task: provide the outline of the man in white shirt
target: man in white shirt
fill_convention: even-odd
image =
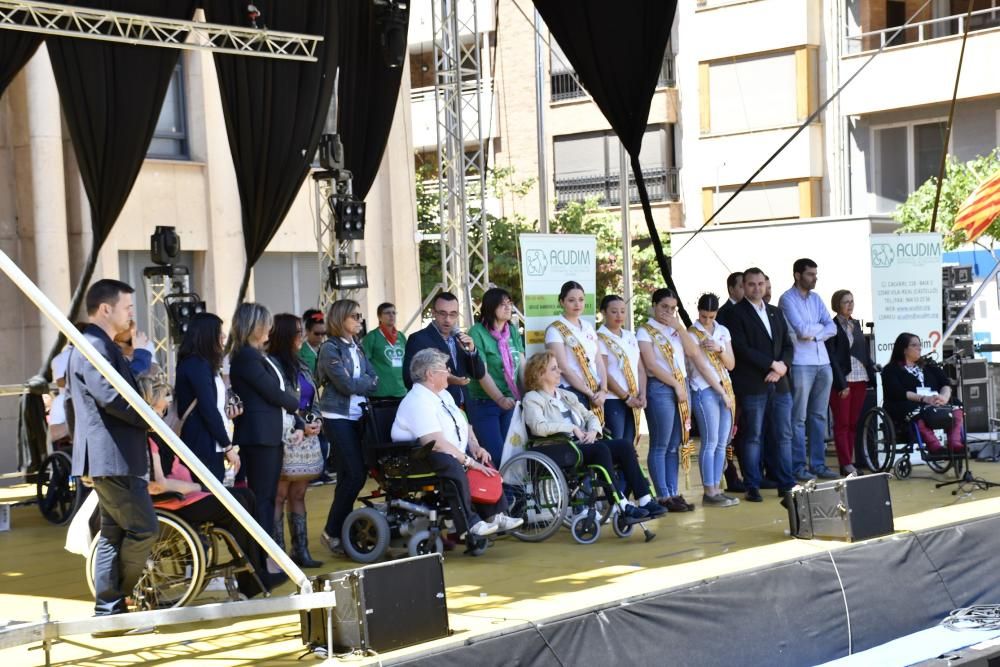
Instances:
[[[409,371],[414,384],[400,404],[391,431],[393,441],[417,440],[422,444],[433,443],[433,449],[426,459],[439,478],[453,482],[443,484],[452,507],[452,515],[459,536],[467,532],[479,537],[519,527],[524,521],[506,516],[507,502],[503,494],[495,504],[472,503],[466,471],[476,470],[489,477],[499,474],[488,464],[492,461],[489,452],[479,445],[465,417],[448,391],[448,355],[434,348],[425,348],[414,354]]]

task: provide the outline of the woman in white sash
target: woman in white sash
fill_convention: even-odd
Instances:
[[[605,417],[605,426],[613,439],[619,439],[635,444],[637,437],[640,411],[645,405],[646,377],[644,368],[640,365],[640,353],[637,339],[634,333],[624,328],[628,306],[620,296],[611,294],[604,297],[599,305],[605,321],[598,331],[600,353],[607,369],[609,395],[604,405]]]
[[[560,387],[567,389],[574,393],[585,407],[590,409],[603,424],[603,406],[607,396],[607,374],[599,349],[597,333],[591,325],[582,319],[585,305],[585,293],[583,287],[575,281],[568,281],[561,286],[559,301],[564,313],[546,328],[545,342],[546,349],[554,355],[561,371]]]

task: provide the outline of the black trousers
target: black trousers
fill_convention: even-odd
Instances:
[[[270,535],[274,535],[274,522],[277,486],[280,479],[284,451],[282,445],[241,445],[240,454],[242,465],[241,470],[245,470],[247,483],[256,500],[253,514],[259,525]]]
[[[99,500],[100,534],[97,546],[95,566],[95,616],[127,612],[125,597],[130,595],[142,572],[159,533],[157,517],[144,478],[129,476],[93,477],[94,490]]]
[[[337,482],[334,497],[328,515],[325,528],[326,534],[333,538],[339,538],[346,518],[351,511],[367,479],[367,471],[364,464],[361,436],[361,422],[345,419],[334,419],[324,418],[324,429],[333,449],[337,475]]]
[[[612,476],[617,465],[625,479],[627,487],[632,490],[633,497],[637,499],[651,493],[649,484],[641,470],[634,447],[631,442],[620,440],[602,439],[589,444],[578,444],[585,463],[589,465],[601,465]]]
[[[230,532],[261,580],[266,579],[263,550],[226,508],[215,496],[207,496],[192,504],[170,511],[186,521],[194,527],[206,522],[211,522],[216,526]],[[242,573],[237,576],[237,582],[240,592],[251,598],[263,592],[254,577],[248,573]],[[251,489],[235,488],[229,490],[237,501],[252,515],[255,508],[255,498]]]
[[[508,502],[503,494],[495,504],[472,504],[467,475],[462,465],[451,455],[439,452],[431,452],[426,460],[439,478],[452,481],[443,484],[444,492],[452,509],[452,517],[459,535],[464,534],[467,530],[485,517],[491,518],[498,513],[508,511]]]

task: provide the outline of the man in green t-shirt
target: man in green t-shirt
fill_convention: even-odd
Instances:
[[[378,327],[367,334],[362,341],[363,351],[374,368],[378,379],[378,384],[372,396],[376,398],[402,398],[406,393],[402,372],[406,341],[405,335],[396,329],[396,307],[391,303],[382,303],[377,307]]]

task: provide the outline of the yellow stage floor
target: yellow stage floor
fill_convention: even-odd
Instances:
[[[745,503],[733,508],[701,508],[699,486],[685,494],[699,506],[694,512],[668,515],[648,524],[658,537],[647,545],[638,530],[627,541],[616,538],[610,530],[603,531],[598,544],[578,546],[564,529],[542,544],[525,544],[509,538],[499,540],[481,558],[470,558],[457,551],[446,555],[445,570],[450,620],[455,635],[444,643],[566,613],[576,609],[827,550],[846,548],[844,542],[793,540],[787,537],[787,516],[774,491],[765,491],[764,503]],[[294,665],[302,653],[297,616],[288,615],[227,623],[221,622],[168,627],[146,636],[97,640],[79,635],[54,646],[53,665],[78,665],[197,664],[204,665]],[[38,621],[45,600],[54,619],[84,618],[92,613],[92,602],[83,577],[84,559],[62,550],[66,529],[46,523],[34,506],[12,509],[12,531],[0,534],[0,626],[7,620]],[[903,531],[958,522],[1000,513],[1000,493],[979,491],[953,496],[950,487],[937,491],[926,467],[918,466],[909,480],[890,483],[897,529]],[[334,487],[311,488],[307,496],[314,557],[326,559],[323,567],[309,573],[316,574],[353,567],[350,561],[329,557],[317,539]],[[0,652],[0,666],[43,664],[42,652],[12,649]],[[33,489],[21,486],[0,489],[0,503],[33,496]],[[974,474],[1000,482],[1000,465],[973,463]],[[372,659],[344,659],[345,664],[363,664]],[[291,593],[294,587],[287,583],[276,594]],[[427,644],[397,653],[427,649]],[[696,467],[691,473],[692,483],[698,479]]]

